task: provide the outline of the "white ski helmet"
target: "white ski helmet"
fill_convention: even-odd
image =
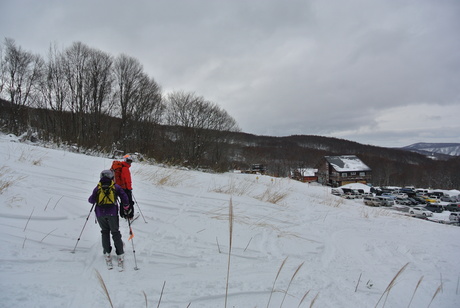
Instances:
[[[104,177],[111,179],[113,179],[114,176],[112,170],[103,170],[100,175],[101,180]]]

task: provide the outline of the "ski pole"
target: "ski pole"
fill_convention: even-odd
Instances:
[[[134,270],[139,270],[139,268],[137,266],[137,261],[135,253],[134,242],[133,237],[134,237],[131,226],[131,222],[129,218],[126,219],[128,220],[129,232],[130,236],[128,240],[131,240],[133,249],[133,253],[135,264]]]
[[[138,208],[140,213],[141,213],[142,216],[145,223],[148,223],[145,218],[136,199],[134,196],[134,194],[132,194],[132,197]]]
[[[84,225],[78,238],[74,248],[72,252],[71,250],[71,253],[75,253],[76,248],[84,230],[90,216],[93,209],[95,205],[95,203],[93,203],[89,213],[84,224]]]

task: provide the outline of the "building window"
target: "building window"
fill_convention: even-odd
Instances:
[[[360,172],[359,174],[360,176],[364,176],[367,174],[364,172]]]
[[[342,173],[342,177],[347,177],[348,176],[347,173]]]
[[[352,177],[353,176],[356,176],[356,172],[351,172]]]

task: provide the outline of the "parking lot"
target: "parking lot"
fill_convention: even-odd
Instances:
[[[459,226],[460,206],[460,191],[449,191],[393,187],[389,188],[376,188],[361,184],[349,184],[342,187],[331,189],[331,193],[342,198],[359,200],[364,204],[371,207],[379,207],[394,211],[407,216],[439,223],[455,225]]]

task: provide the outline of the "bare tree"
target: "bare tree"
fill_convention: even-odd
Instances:
[[[27,115],[20,115],[24,112],[23,107],[37,104],[38,94],[38,86],[43,73],[44,61],[39,55],[35,55],[30,52],[25,51],[18,47],[13,39],[5,38],[5,54],[2,66],[4,77],[4,90],[13,105],[13,110],[11,122],[13,132],[18,133],[21,125],[20,120],[23,124],[27,122]]]
[[[86,85],[85,86],[89,111],[90,114],[87,129],[89,136],[92,140],[111,139],[110,137],[108,118],[104,116],[107,115],[112,114],[111,99],[113,79],[112,68],[113,61],[112,57],[108,54],[99,50],[91,49],[89,56],[85,81]],[[99,143],[100,146],[108,145]]]
[[[176,152],[182,154],[182,159],[188,161],[192,164],[198,164],[205,158],[212,159],[212,157],[217,158],[214,154],[220,138],[225,135],[220,132],[231,131],[239,131],[236,121],[214,103],[204,100],[204,98],[193,93],[187,93],[182,91],[179,91],[168,94],[166,102],[166,123],[171,126],[176,127],[174,139],[176,146]]]
[[[115,79],[114,100],[116,108],[118,108],[121,119],[119,141],[126,151],[140,142],[145,146],[153,136],[153,131],[148,131],[142,126],[148,123],[156,124],[160,122],[163,110],[161,89],[154,79],[147,76],[143,71],[143,67],[137,59],[122,54],[115,59],[114,68],[113,68]]]
[[[4,56],[4,48],[2,44],[0,44],[0,98],[3,97],[3,91],[6,81],[6,76],[5,65],[6,67]]]

